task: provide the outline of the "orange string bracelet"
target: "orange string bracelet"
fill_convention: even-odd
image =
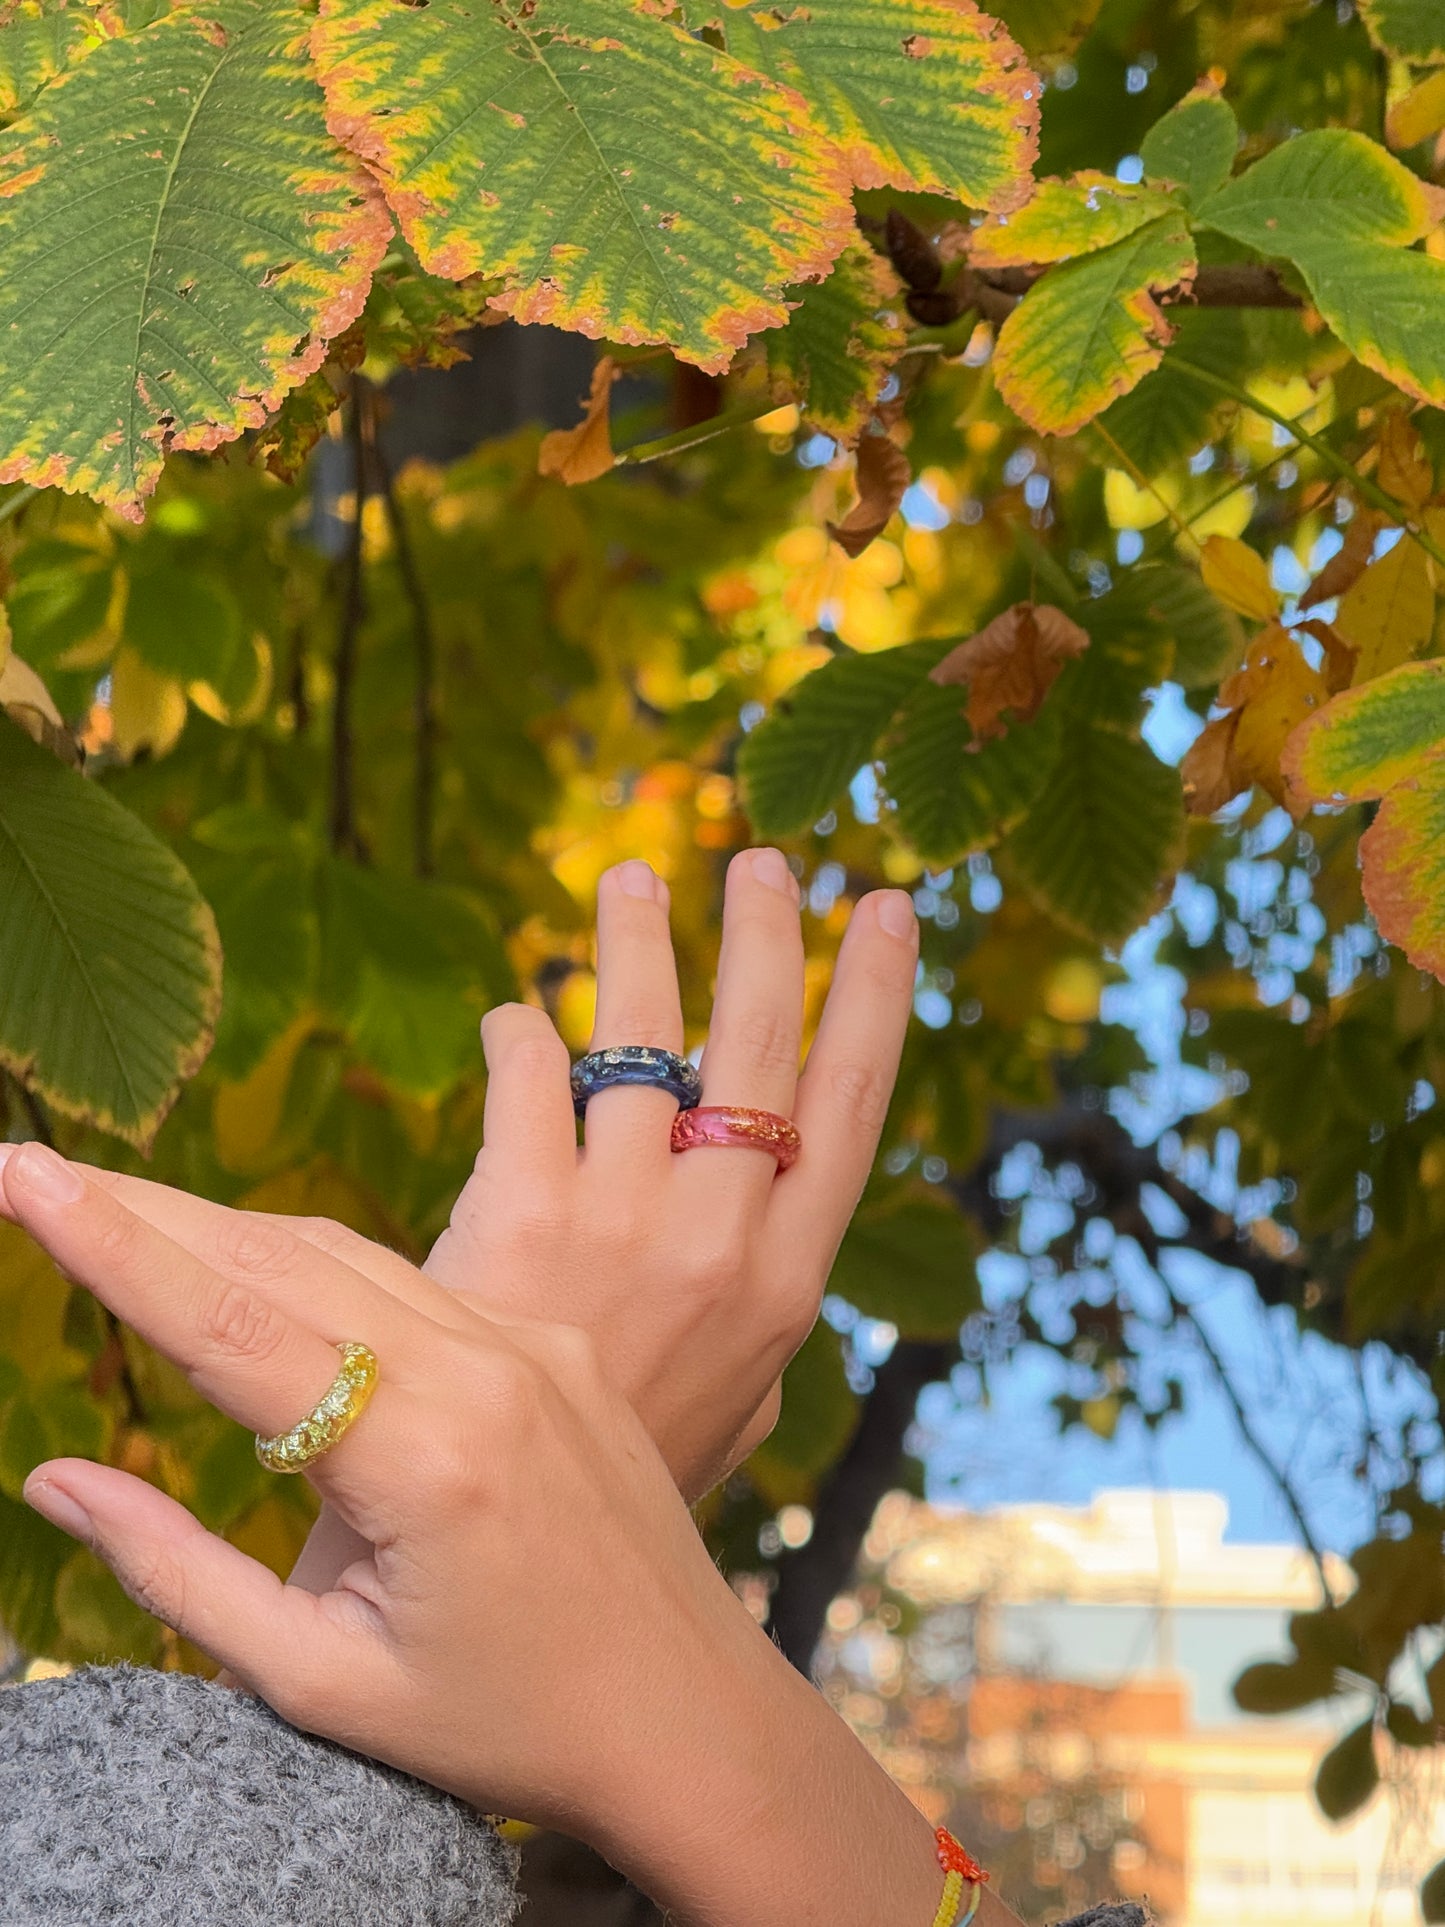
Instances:
[[[980,1903],[983,1885],[989,1878],[988,1874],[946,1828],[938,1828],[935,1834],[937,1857],[945,1875],[944,1889],[931,1927],[970,1927]],[[972,1889],[967,1909],[960,1918],[959,1907],[965,1886]]]

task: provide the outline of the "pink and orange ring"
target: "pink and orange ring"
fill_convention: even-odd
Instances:
[[[705,1146],[762,1149],[774,1155],[779,1172],[787,1170],[796,1160],[802,1145],[799,1132],[791,1120],[770,1111],[741,1106],[701,1106],[678,1112],[671,1127],[671,1150],[681,1152]]]

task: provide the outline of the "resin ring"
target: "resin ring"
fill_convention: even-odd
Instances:
[[[675,1153],[706,1146],[764,1149],[773,1155],[780,1171],[786,1170],[795,1162],[801,1147],[800,1133],[790,1120],[770,1111],[738,1106],[699,1107],[678,1114],[672,1125],[671,1148]]]
[[[375,1354],[362,1343],[343,1343],[337,1346],[344,1361],[330,1388],[310,1413],[286,1433],[267,1438],[256,1435],[255,1448],[258,1461],[270,1470],[283,1473],[297,1473],[330,1450],[353,1425],[369,1401],[379,1379],[379,1366]]]
[[[642,1085],[664,1089],[674,1097],[684,1112],[698,1105],[701,1095],[701,1073],[683,1057],[669,1050],[645,1045],[622,1045],[587,1054],[572,1067],[571,1088],[576,1115],[584,1116],[588,1101],[602,1090],[618,1085]]]

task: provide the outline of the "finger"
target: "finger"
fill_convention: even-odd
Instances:
[[[782,852],[766,847],[741,853],[729,865],[716,996],[702,1067],[704,1105],[748,1105],[790,1115],[796,1093],[801,1043],[804,973],[799,888]],[[770,1154],[761,1151],[719,1160],[718,1165],[770,1179],[775,1168]]]
[[[650,1045],[681,1053],[684,1041],[681,1001],[668,922],[669,896],[665,885],[646,864],[635,859],[607,871],[599,882],[597,920],[597,1003],[591,1049],[624,1044]],[[587,1157],[636,1171],[639,1162],[659,1170],[670,1155],[668,1133],[678,1103],[668,1092],[639,1086],[620,1086],[599,1093],[588,1103],[585,1131]]]
[[[191,1195],[165,1184],[76,1162],[81,1175],[224,1276],[263,1287],[275,1283],[280,1301],[294,1301],[304,1317],[311,1284],[307,1248],[349,1268],[396,1297],[444,1323],[462,1317],[451,1296],[400,1255],[351,1228],[323,1218],[239,1210]],[[3,1191],[0,1187],[0,1215],[4,1215]]]
[[[824,1012],[799,1085],[794,1111],[802,1148],[787,1182],[769,1194],[769,1230],[787,1242],[805,1240],[810,1250],[822,1245],[829,1265],[869,1174],[892,1094],[915,988],[919,926],[908,894],[889,889],[864,897],[856,908],[841,946]]]
[[[372,1667],[366,1606],[352,1595],[334,1595],[325,1602],[299,1587],[284,1586],[272,1571],[205,1529],[176,1501],[133,1475],[82,1460],[60,1459],[38,1465],[25,1482],[24,1497],[39,1514],[92,1549],[111,1569],[135,1604],[198,1645],[288,1718],[331,1679],[343,1678],[352,1692]]]
[[[529,1179],[551,1185],[575,1172],[577,1153],[576,1125],[569,1080],[570,1062],[566,1046],[544,1011],[514,1001],[489,1010],[482,1021],[482,1041],[488,1076],[485,1102],[482,1156],[491,1164],[504,1166]],[[464,1207],[465,1188],[457,1208]]]
[[[418,1317],[360,1278],[314,1256],[306,1324],[257,1290],[223,1278],[43,1146],[25,1145],[4,1163],[3,1185],[19,1222],[65,1270],[183,1370],[201,1395],[248,1427],[266,1435],[286,1432],[320,1401],[338,1374],[336,1344],[349,1340],[371,1345],[388,1369],[405,1367]],[[336,1498],[349,1521],[370,1538],[386,1524],[383,1507],[360,1493],[386,1492],[388,1481],[376,1476],[394,1467],[404,1448],[375,1408],[309,1470],[316,1485]]]

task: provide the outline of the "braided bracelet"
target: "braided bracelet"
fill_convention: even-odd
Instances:
[[[937,1857],[945,1875],[943,1892],[931,1927],[970,1927],[980,1904],[983,1886],[989,1875],[946,1828],[938,1828],[935,1834]],[[966,1910],[960,1915],[959,1908],[965,1886],[972,1888]]]

